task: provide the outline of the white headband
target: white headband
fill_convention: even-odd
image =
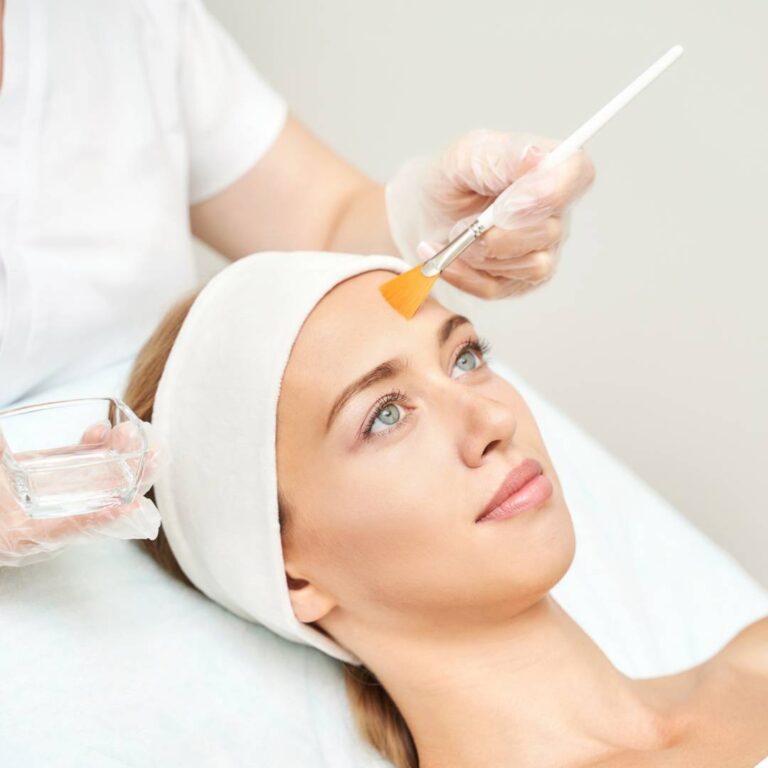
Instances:
[[[290,641],[312,646],[337,659],[360,665],[359,658],[295,616],[289,598],[280,538],[277,497],[276,418],[280,387],[291,349],[307,316],[324,295],[344,279],[379,268],[401,274],[411,266],[396,256],[316,252],[261,252],[240,259],[214,276],[199,293],[182,325],[169,356],[155,396],[152,424],[167,455],[153,488],[166,537],[183,572],[204,594],[242,618],[261,624]]]

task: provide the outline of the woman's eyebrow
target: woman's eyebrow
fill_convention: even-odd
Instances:
[[[344,389],[334,403],[329,413],[326,424],[326,433],[328,432],[334,420],[338,414],[351,398],[378,382],[396,377],[402,373],[407,367],[407,362],[401,358],[393,358],[378,365],[354,381]],[[466,316],[455,314],[447,318],[438,328],[436,336],[438,346],[442,346],[448,339],[457,327],[471,322]]]

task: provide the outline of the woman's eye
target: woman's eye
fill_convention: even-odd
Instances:
[[[395,402],[390,402],[376,413],[366,434],[375,434],[380,431],[374,428],[379,421],[383,424],[385,429],[391,427],[399,422],[401,418],[400,407]]]
[[[481,361],[478,354],[473,350],[467,349],[461,353],[453,365],[458,367],[463,371],[470,371],[480,367]]]
[[[461,345],[459,354],[454,363],[455,368],[457,365],[462,371],[466,372],[474,370],[484,365],[491,349],[491,344],[487,339],[481,338],[469,338]]]
[[[364,427],[362,437],[367,440],[373,437],[385,436],[399,428],[408,418],[410,412],[403,413],[403,406],[407,401],[407,396],[398,389],[379,398],[378,405]],[[374,429],[378,421],[383,425],[383,429]]]

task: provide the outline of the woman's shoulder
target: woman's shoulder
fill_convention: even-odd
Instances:
[[[672,675],[637,681],[649,701],[667,714],[670,730],[669,746],[647,752],[630,751],[594,765],[589,768],[686,768],[690,766],[717,766],[734,763],[740,758],[744,765],[756,765],[768,749],[768,735],[764,726],[768,719],[768,616],[745,627],[714,655],[702,663]]]

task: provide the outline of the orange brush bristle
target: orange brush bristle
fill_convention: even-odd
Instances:
[[[405,318],[410,319],[425,301],[434,283],[440,275],[436,274],[431,277],[424,276],[421,270],[422,265],[418,265],[386,282],[378,288],[389,304]]]

